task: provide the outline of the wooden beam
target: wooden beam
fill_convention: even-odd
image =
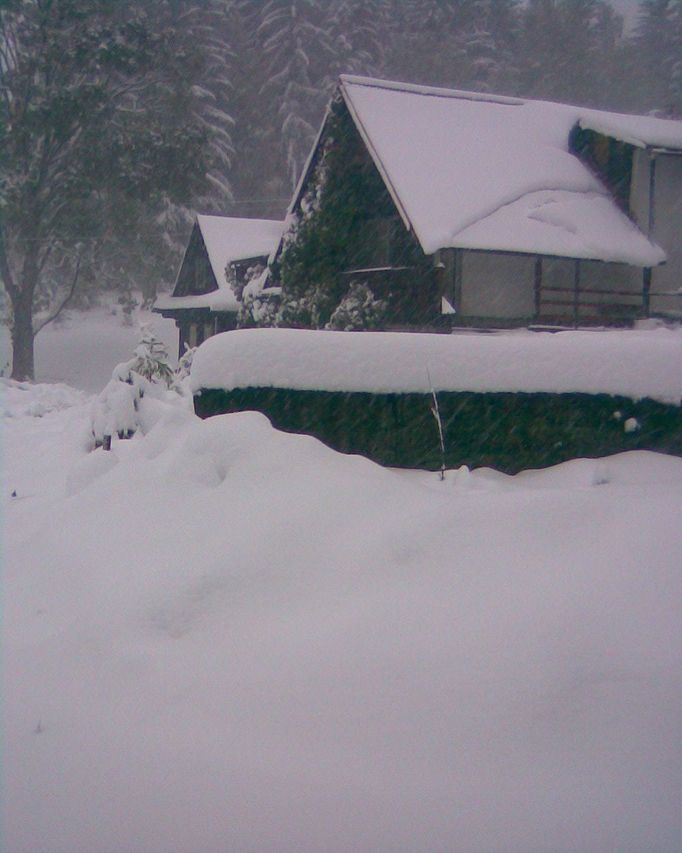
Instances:
[[[580,267],[581,263],[580,260],[576,260],[575,265],[573,300],[573,317],[574,327],[577,328],[579,323],[579,313],[580,291]]]
[[[534,315],[536,321],[539,318],[541,310],[542,290],[542,257],[538,256],[535,261],[534,274]]]
[[[642,300],[644,316],[648,318],[650,313],[652,270],[651,268],[645,268],[643,271],[643,277]]]
[[[649,200],[648,223],[648,235],[651,239],[654,233],[655,225],[655,203],[656,181],[656,154],[650,151],[649,189]]]

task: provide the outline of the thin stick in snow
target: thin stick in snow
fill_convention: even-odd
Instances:
[[[432,403],[430,409],[436,421],[438,428],[441,456],[440,480],[445,481],[445,451],[444,436],[437,395],[430,376],[430,372],[427,366],[427,376],[432,397]]]

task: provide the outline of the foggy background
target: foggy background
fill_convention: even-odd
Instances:
[[[40,23],[41,3],[9,1],[0,11],[3,41],[12,46],[1,68],[4,88],[13,94],[4,104],[5,143],[0,188],[4,195],[6,255],[36,241],[34,219],[21,220],[31,209],[34,176],[40,173],[41,144],[59,135],[68,121],[73,161],[47,173],[47,189],[59,217],[58,228],[40,235],[48,253],[33,307],[37,310],[72,279],[78,254],[78,292],[71,304],[88,307],[103,290],[118,293],[122,304],[152,303],[158,291],[171,288],[196,212],[255,218],[282,218],[340,72],[432,85],[560,101],[608,109],[670,117],[682,117],[682,0],[334,0],[144,0],[112,10],[101,0],[60,1],[49,6],[63,17]],[[106,107],[111,77],[103,73],[104,63],[136,81],[114,108]],[[38,104],[28,131],[33,145],[26,145],[23,97]],[[45,81],[44,91],[34,92],[37,78]]]

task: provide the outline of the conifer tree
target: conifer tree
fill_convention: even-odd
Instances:
[[[622,30],[622,20],[604,0],[530,0],[522,16],[521,41],[521,70],[520,93],[528,96],[607,107],[612,96],[612,58],[619,47]]]
[[[641,0],[636,31],[636,46],[641,58],[643,72],[639,87],[640,107],[654,109],[662,115],[673,117],[682,115],[682,0]]]
[[[323,114],[327,94],[325,83],[332,54],[330,36],[324,26],[326,22],[320,4],[315,0],[268,0],[262,9],[258,31],[267,66],[267,77],[262,90],[269,102],[271,111],[278,114],[278,127],[291,186],[295,185],[304,162],[307,157]]]
[[[380,10],[376,3],[363,0],[339,0],[338,4],[330,4],[328,22],[328,29],[332,52],[331,73],[332,83],[339,74],[344,73],[367,75],[376,75],[384,65],[384,46],[382,38]]]

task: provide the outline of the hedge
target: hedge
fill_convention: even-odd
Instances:
[[[438,403],[445,436],[446,466],[492,467],[507,473],[553,465],[575,457],[600,457],[624,451],[644,449],[682,456],[682,408],[648,399],[636,401],[623,397],[585,394],[438,392]],[[340,452],[361,454],[385,466],[439,470],[441,461],[437,424],[431,412],[431,394],[382,394],[310,391],[275,388],[247,388],[230,390],[201,390],[194,398],[195,412],[202,418],[224,413],[254,410],[264,413],[277,429],[312,435]]]

